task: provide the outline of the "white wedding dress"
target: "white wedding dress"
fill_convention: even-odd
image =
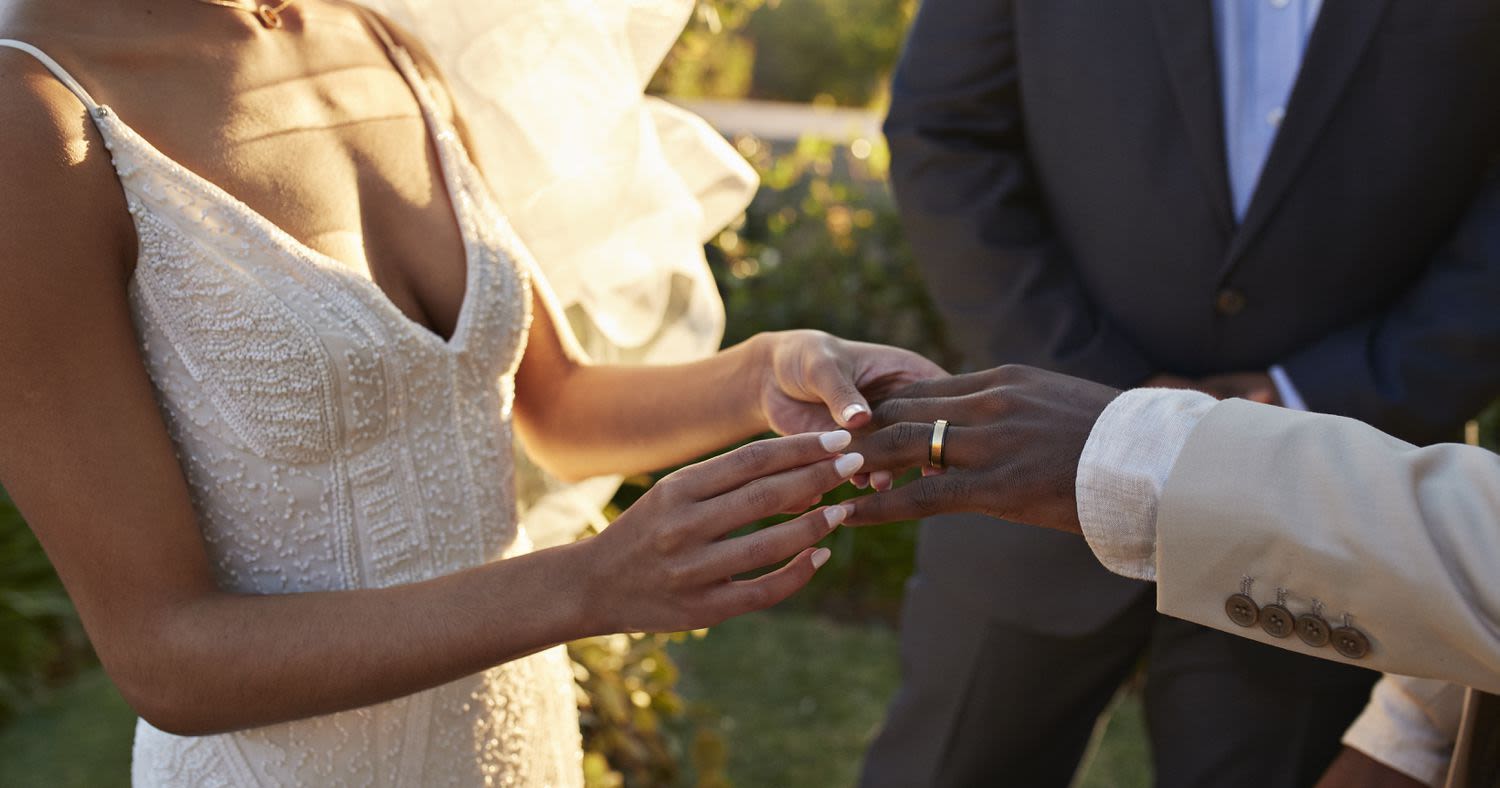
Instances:
[[[744,211],[759,185],[754,169],[701,118],[643,92],[697,5],[694,0],[363,0],[423,41],[447,77],[476,146],[474,153],[500,206],[537,261],[581,345],[597,361],[609,363],[673,363],[705,356],[717,350],[724,332],[724,308],[701,245]],[[616,477],[563,485],[528,462],[523,451],[518,456],[518,494],[523,524],[539,547],[572,540],[586,524],[602,527],[601,508],[619,485]]]
[[[533,260],[450,127],[433,111],[430,90],[404,51],[386,41],[424,111],[466,247],[467,286],[455,332],[447,341],[406,317],[369,278],[303,245],[239,201],[159,152],[108,107],[101,106],[57,63],[24,42],[0,41],[37,57],[85,103],[112,156],[141,245],[130,289],[131,307],[157,397],[183,467],[217,580],[227,590],[251,594],[278,594],[387,586],[418,581],[529,551],[534,547],[518,518],[511,412],[515,373],[528,333]],[[173,736],[139,721],[131,776],[137,786],[339,785],[581,786],[582,761],[572,668],[560,646],[420,693],[370,707],[233,733],[196,737]],[[718,337],[713,298],[702,322],[704,303],[668,316],[666,304],[648,301],[631,303],[635,325],[654,320],[645,336],[593,339],[593,349],[677,359],[710,351]],[[615,283],[663,278],[663,271],[643,264]],[[553,508],[554,526],[565,531],[575,510]],[[607,324],[610,295],[595,293],[591,300]],[[729,182],[741,194],[750,182],[731,168]],[[696,240],[701,227],[678,227],[675,235]],[[662,337],[673,337],[677,345],[653,354]],[[608,481],[587,491],[593,500],[610,489]],[[670,201],[647,200],[653,210],[673,209]],[[502,161],[489,163],[492,176],[505,177]]]

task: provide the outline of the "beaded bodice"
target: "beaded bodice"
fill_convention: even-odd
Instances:
[[[137,331],[162,413],[178,452],[216,577],[223,588],[242,593],[273,594],[379,587],[418,581],[527,551],[531,545],[517,525],[510,416],[514,381],[530,320],[530,266],[523,248],[492,200],[452,128],[435,113],[428,88],[404,51],[393,46],[392,59],[411,84],[426,117],[466,248],[466,288],[456,328],[448,341],[405,316],[367,276],[308,248],[239,201],[159,152],[118,117],[65,78],[89,107],[118,172],[141,245],[129,292]],[[429,691],[363,709],[220,736],[176,737],[139,723],[133,773],[138,785],[336,784],[557,786],[581,784],[579,738],[570,664],[558,648]]]

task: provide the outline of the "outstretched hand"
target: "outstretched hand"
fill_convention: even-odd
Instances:
[[[921,381],[948,377],[948,373],[936,364],[911,351],[875,344],[844,340],[819,331],[801,330],[764,335],[768,345],[765,377],[761,382],[760,406],[770,428],[783,435],[843,428],[865,428],[871,420],[871,400],[878,400],[903,387]]]
[[[949,421],[944,442],[944,471],[915,480],[901,487],[855,500],[848,525],[872,524],[961,511],[976,512],[1009,520],[1080,533],[1075,490],[1078,462],[1097,417],[1120,392],[1110,387],[1028,367],[1008,366],[986,371],[917,383],[899,391],[874,409],[872,430],[855,439],[852,450],[865,455],[865,471],[900,473],[911,468],[927,467],[935,420]]]
[[[841,430],[758,441],[677,471],[664,478],[599,535],[580,544],[592,551],[597,587],[587,598],[597,601],[591,614],[597,620],[596,632],[669,632],[710,626],[737,615],[775,605],[805,585],[830,554],[814,547],[846,517],[848,508],[838,505],[816,509],[787,522],[734,538],[732,531],[772,514],[800,511],[858,471],[862,458],[846,451],[851,435]],[[783,561],[783,567],[753,579],[736,580],[734,576]]]

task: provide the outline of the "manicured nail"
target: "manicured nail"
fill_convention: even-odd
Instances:
[[[825,451],[832,452],[837,452],[849,446],[852,440],[852,435],[843,429],[822,433],[819,437],[820,444]]]
[[[849,512],[848,507],[840,505],[835,505],[827,508],[824,512],[827,524],[829,530],[831,530],[847,519]]]
[[[889,490],[893,485],[894,478],[892,473],[888,471],[876,471],[871,473],[870,478],[870,485],[877,491],[883,492]]]
[[[815,569],[824,565],[831,556],[831,551],[826,548],[819,548],[812,553],[811,557],[811,561]]]
[[[866,413],[870,409],[865,405],[856,403],[848,406],[842,411],[842,419],[846,424],[857,415],[861,413]]]
[[[835,462],[835,470],[842,477],[848,477],[855,473],[864,464],[864,457],[858,453],[849,453],[838,458]]]

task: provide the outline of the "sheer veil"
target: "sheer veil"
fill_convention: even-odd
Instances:
[[[644,93],[644,88],[688,20],[696,0],[360,0],[422,39],[446,74],[477,147],[474,151],[504,212],[536,258],[582,347],[598,362],[665,363],[701,357],[718,349],[724,326],[723,308],[701,244],[745,209],[757,186],[756,174],[734,149],[699,117]],[[518,446],[518,489],[525,529],[537,547],[569,541],[588,523],[600,525],[601,507],[619,486],[619,478],[601,478],[570,485],[551,478],[529,461]]]

